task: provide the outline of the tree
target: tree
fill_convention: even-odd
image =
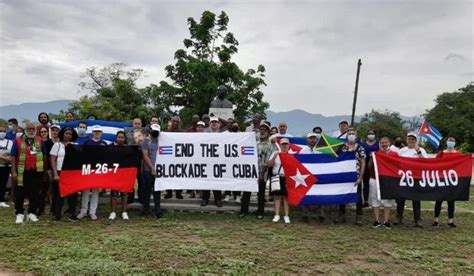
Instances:
[[[78,118],[84,118],[92,113],[100,119],[107,120],[130,120],[136,117],[145,118],[149,116],[147,105],[148,100],[144,89],[138,89],[135,85],[136,80],[143,74],[143,69],[134,69],[126,70],[126,65],[123,63],[114,63],[110,65],[102,68],[93,67],[87,68],[81,76],[84,80],[78,84],[84,90],[88,90],[88,95],[82,97],[78,100],[70,103],[70,111],[74,113]],[[53,114],[52,118],[59,119],[64,118],[65,111],[61,111],[60,114]]]
[[[458,145],[462,145],[462,149],[465,151],[474,152],[474,82],[470,82],[467,86],[459,89],[453,92],[446,92],[439,95],[435,100],[436,104],[432,109],[428,110],[425,117],[428,122],[436,127],[442,133],[445,138],[448,135],[452,135],[456,136]]]
[[[230,91],[226,97],[235,104],[234,115],[241,122],[251,114],[256,112],[264,114],[269,105],[263,98],[262,86],[266,85],[263,79],[265,70],[264,66],[260,65],[256,69],[250,69],[244,73],[237,64],[231,61],[232,56],[238,52],[238,42],[232,33],[227,31],[229,18],[225,12],[221,12],[217,19],[215,14],[209,11],[204,11],[199,22],[192,18],[188,18],[190,37],[183,40],[185,49],[178,49],[174,55],[176,63],[165,67],[166,75],[172,82],[162,81],[157,85],[151,85],[145,89],[151,105],[157,111],[163,110],[169,113],[175,113],[179,111],[180,116],[186,121],[195,113],[201,115],[208,112],[211,101],[215,98],[218,85],[226,85]]]
[[[398,136],[403,137],[405,136],[406,131],[403,126],[403,121],[399,113],[387,110],[381,111],[373,110],[369,113],[365,113],[363,117],[360,122],[355,125],[359,136],[363,137],[369,129],[375,129],[378,137],[384,136],[388,136],[392,139]]]

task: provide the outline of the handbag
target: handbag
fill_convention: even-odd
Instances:
[[[281,165],[279,169],[277,175],[273,176],[271,176],[267,181],[269,182],[270,192],[280,191],[281,189],[280,176],[279,174],[281,170]]]

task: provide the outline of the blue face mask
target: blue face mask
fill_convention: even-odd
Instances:
[[[78,133],[81,137],[82,136],[86,134],[86,129],[84,128],[78,128]]]
[[[0,132],[0,139],[4,139],[6,135],[6,132]]]
[[[447,141],[446,144],[448,149],[453,149],[454,148],[456,143],[454,142],[456,141]]]

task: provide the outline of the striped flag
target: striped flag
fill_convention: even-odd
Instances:
[[[287,182],[288,198],[291,205],[320,205],[339,204],[356,203],[358,198],[357,191],[357,186],[353,186],[357,180],[356,163],[355,152],[343,152],[337,157],[324,154],[300,154],[290,155],[292,158],[280,155]],[[301,179],[306,179],[310,178],[302,171],[301,166],[311,174],[316,183],[306,183],[307,185],[302,185]],[[305,192],[302,196],[295,194],[295,190],[299,189],[300,194],[303,188],[307,188]]]
[[[128,122],[109,121],[97,120],[84,120],[87,124],[87,129],[86,134],[91,137],[92,133],[92,128],[95,124],[101,126],[103,132],[102,139],[109,143],[114,143],[116,134],[119,130],[124,131],[125,128],[133,126]],[[72,122],[59,124],[61,128],[67,127],[71,127],[76,129],[78,126],[80,121],[74,121]]]
[[[443,137],[441,133],[433,126],[426,121],[424,121],[424,122],[420,128],[419,132],[419,136],[426,139],[435,149],[439,148],[440,142],[441,141]]]
[[[338,157],[337,151],[343,146],[344,142],[334,137],[328,136],[323,133],[321,137],[318,141],[314,149],[320,153],[327,154]],[[290,144],[289,147],[289,152],[293,154],[299,153],[303,148],[307,146],[307,138],[301,137],[289,137]]]

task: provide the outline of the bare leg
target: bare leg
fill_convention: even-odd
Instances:
[[[287,197],[283,197],[283,201],[284,209],[285,216],[289,216],[289,206]]]
[[[384,207],[384,222],[389,222],[390,215],[391,209],[390,207]]]
[[[380,222],[379,216],[380,218],[379,212],[380,214],[379,210],[380,211],[379,207],[373,207],[374,215],[376,221]]]
[[[279,215],[280,211],[281,200],[281,196],[274,196],[274,203],[275,211],[275,215]]]
[[[128,201],[127,203],[128,200],[126,196],[124,197],[122,197],[122,212],[127,212],[127,205]]]

